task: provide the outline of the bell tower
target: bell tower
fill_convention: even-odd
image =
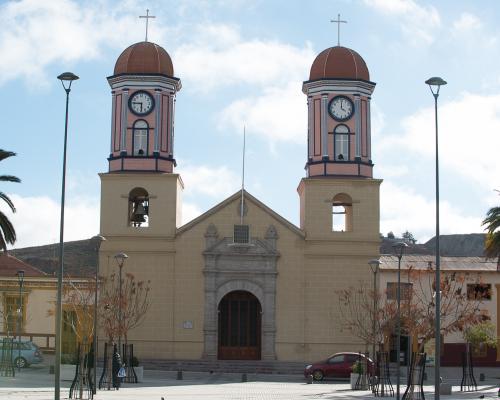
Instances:
[[[174,156],[174,115],[176,94],[181,88],[181,83],[179,79],[174,77],[173,66],[170,56],[162,47],[150,42],[141,42],[133,45],[124,50],[117,60],[113,75],[107,78],[112,91],[111,146],[109,159],[109,172],[131,171],[172,172],[176,164]]]
[[[307,95],[308,118],[308,131],[306,171],[306,178],[302,179],[298,188],[300,199],[300,224],[308,239],[342,241],[345,250],[350,244],[358,247],[367,243],[372,243],[370,252],[374,257],[378,254],[379,222],[379,186],[381,181],[373,178],[373,166],[371,148],[370,99],[376,84],[370,81],[368,68],[362,57],[355,51],[339,45],[322,51],[316,58],[311,67],[309,79],[303,83],[303,93]]]
[[[107,78],[111,89],[112,100],[111,115],[111,135],[108,173],[101,174],[101,233],[106,237],[116,235],[139,236],[173,236],[177,225],[181,223],[180,214],[180,195],[183,186],[179,175],[174,173],[176,162],[174,156],[174,118],[176,94],[181,88],[181,80],[174,76],[173,63],[168,53],[160,45],[145,41],[131,45],[121,53],[116,62],[113,75]]]

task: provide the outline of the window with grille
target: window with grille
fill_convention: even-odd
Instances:
[[[234,225],[234,229],[233,240],[234,243],[240,243],[242,244],[249,243],[249,226],[247,225]]]
[[[492,286],[491,284],[484,284],[481,283],[477,284],[467,284],[467,296],[469,300],[491,300]]]
[[[401,282],[400,285],[400,296],[401,300],[410,300],[411,298],[412,293],[413,285],[412,283],[405,282]],[[397,282],[388,282],[387,285],[387,299],[390,300],[397,300]]]
[[[22,310],[20,310],[20,297],[15,295],[6,295],[4,299],[5,327],[4,331],[9,332],[12,334],[24,331],[25,319],[26,318],[25,301],[23,301]],[[25,300],[24,296],[22,300]]]

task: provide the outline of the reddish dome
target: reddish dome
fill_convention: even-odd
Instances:
[[[351,49],[339,46],[335,46],[322,51],[316,58],[311,67],[309,80],[326,79],[353,79],[369,81],[369,72],[365,62],[359,54]]]
[[[150,73],[157,74],[162,74],[174,77],[173,65],[172,61],[168,53],[159,45],[149,42],[140,42],[130,46],[121,53],[116,62],[114,70],[114,74],[146,74]]]

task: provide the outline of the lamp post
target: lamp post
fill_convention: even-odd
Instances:
[[[400,312],[401,294],[400,288],[401,284],[401,261],[405,250],[408,245],[404,242],[398,242],[392,245],[396,253],[398,260],[398,271],[397,275],[398,279],[397,286],[397,338],[396,346],[397,368],[397,400],[400,400],[400,355],[401,325],[401,316]]]
[[[120,354],[122,353],[121,347],[122,325],[122,316],[123,318],[122,311],[122,269],[125,261],[128,257],[127,254],[123,253],[119,253],[114,256],[114,257],[117,262],[119,269],[119,327],[118,346]]]
[[[19,298],[18,321],[18,371],[20,371],[21,367],[21,335],[22,321],[23,305],[22,292],[24,280],[24,270],[18,270],[17,273],[18,280],[19,286]]]
[[[436,240],[436,253],[435,258],[436,270],[436,274],[435,278],[436,282],[436,297],[435,304],[436,308],[435,315],[435,399],[439,400],[440,396],[440,356],[441,352],[440,345],[441,338],[440,315],[440,304],[441,300],[440,285],[440,230],[439,223],[440,219],[439,214],[439,153],[438,130],[438,112],[437,103],[440,87],[448,83],[439,77],[433,77],[424,82],[429,86],[429,88],[434,98],[435,112],[435,174],[436,198],[435,202],[436,214],[436,232],[435,236]]]
[[[63,273],[64,269],[63,265],[64,251],[64,216],[65,194],[66,164],[67,137],[68,125],[68,116],[69,96],[72,82],[80,78],[71,72],[64,72],[56,78],[60,80],[66,94],[66,102],[65,125],[64,140],[62,178],[60,222],[60,235],[59,258],[59,265],[57,285],[56,318],[56,329],[55,336],[56,340],[55,367],[55,389],[54,396],[55,400],[60,400],[60,372],[61,350],[62,318],[62,289]]]
[[[376,259],[371,259],[368,263],[374,275],[373,286],[373,317],[372,336],[373,334],[372,353],[373,361],[375,364],[376,338],[376,325],[377,303],[377,284],[376,279],[380,264],[381,264],[380,260]]]
[[[97,258],[96,262],[95,281],[94,309],[94,324],[93,331],[94,329],[93,342],[93,375],[94,381],[93,390],[93,394],[96,394],[97,380],[97,374],[96,370],[97,366],[98,347],[97,334],[97,318],[98,296],[98,286],[99,264],[99,252],[102,242],[106,240],[102,235],[96,235],[90,240],[95,241],[96,247],[96,254]]]

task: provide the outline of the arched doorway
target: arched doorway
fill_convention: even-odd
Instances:
[[[220,302],[218,308],[218,359],[247,360],[257,360],[261,359],[261,306],[259,300],[252,294],[246,291],[233,291],[224,296]]]

